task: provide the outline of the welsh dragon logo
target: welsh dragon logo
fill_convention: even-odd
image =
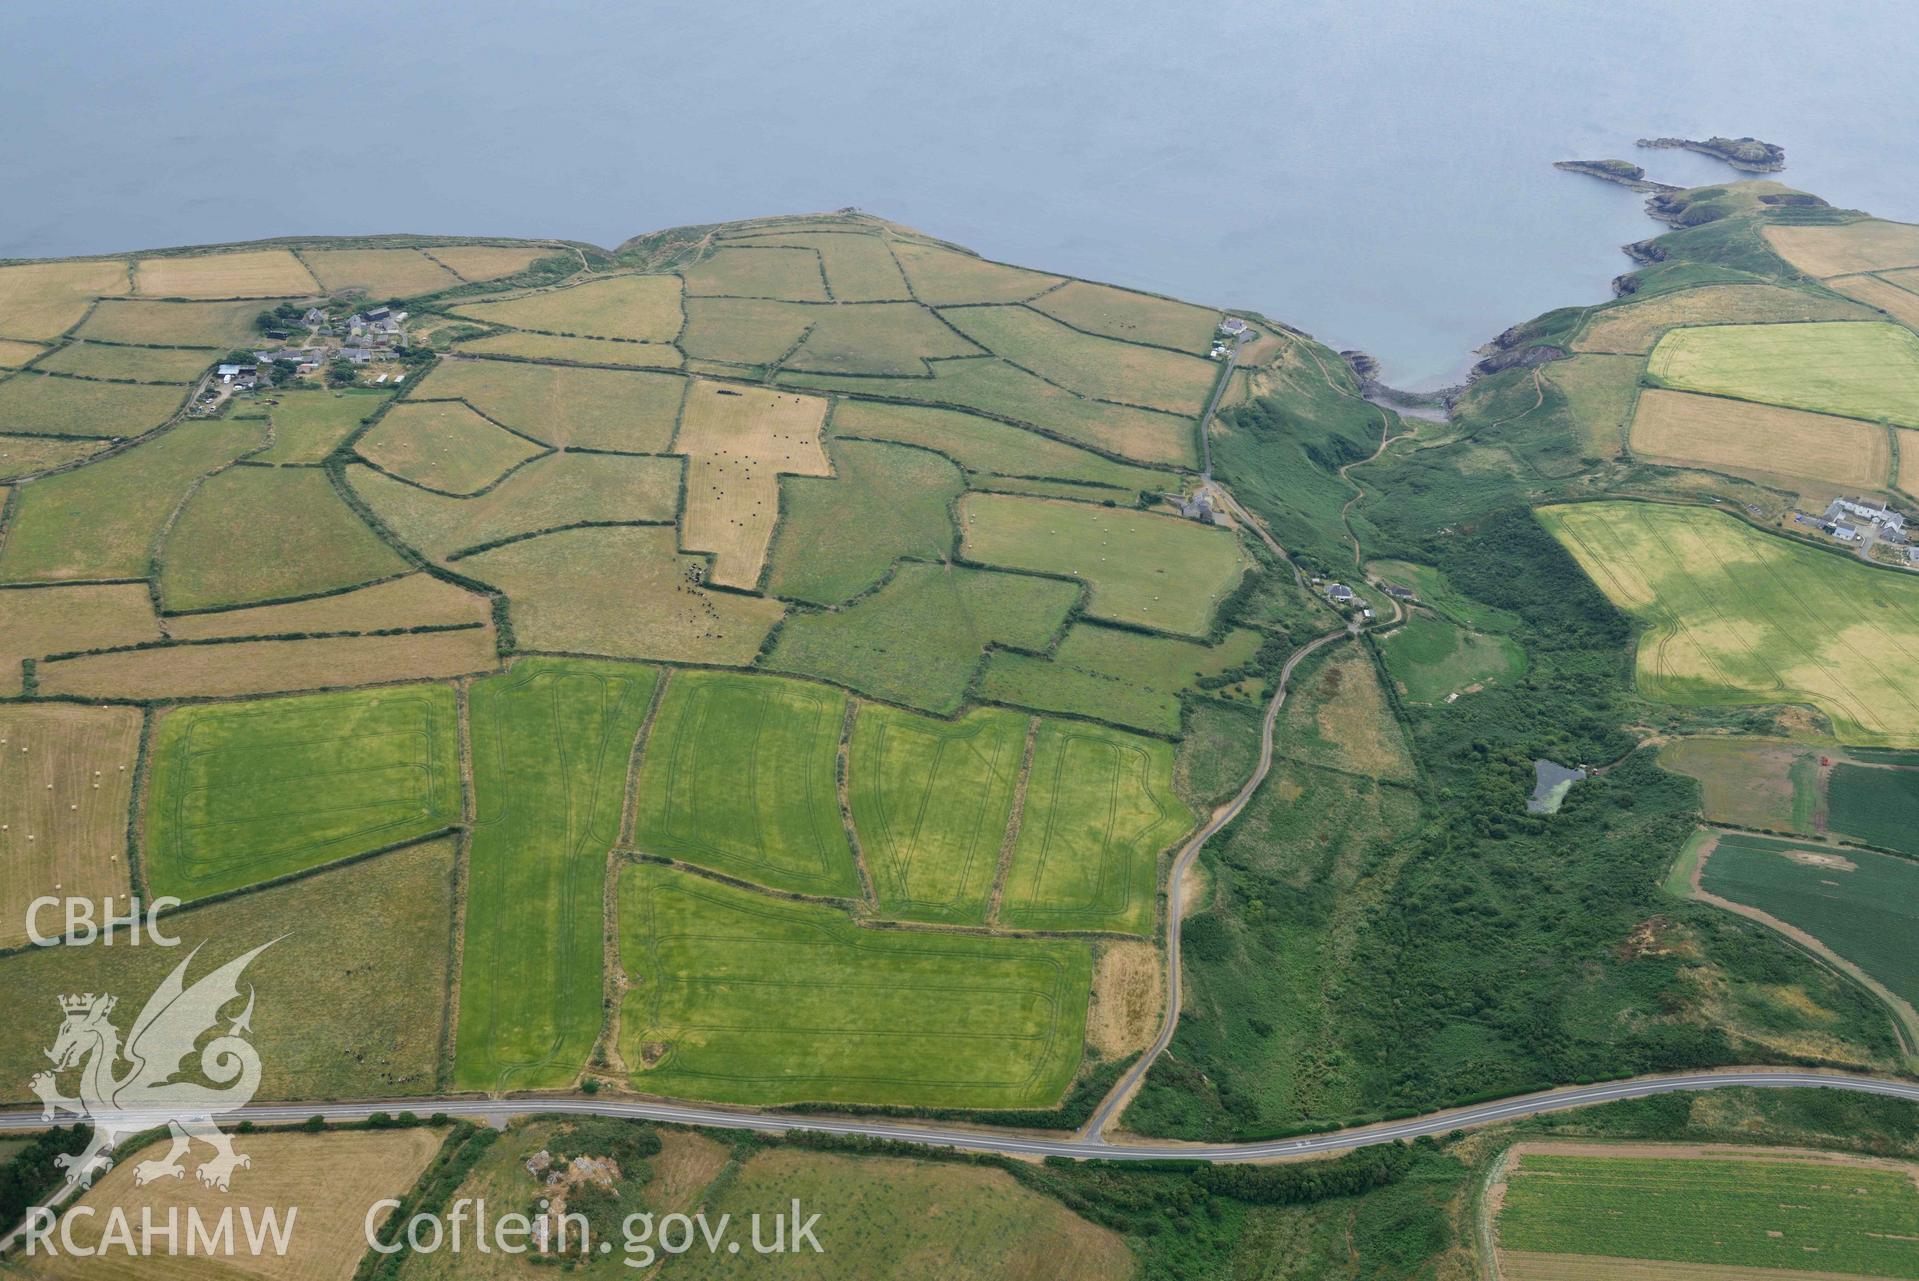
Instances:
[[[107,1154],[127,1136],[164,1126],[172,1141],[163,1157],[141,1161],[134,1169],[136,1185],[186,1173],[182,1162],[196,1139],[215,1153],[198,1166],[197,1177],[204,1185],[226,1192],[233,1170],[251,1165],[214,1121],[251,1101],[262,1075],[258,1051],[244,1038],[250,1033],[255,994],[249,985],[244,1010],[202,1047],[202,1036],[217,1029],[222,1010],[241,996],[240,975],[271,942],[248,952],[187,986],[185,976],[199,948],[180,963],[148,1000],[123,1042],[110,1017],[117,1003],[115,996],[87,994],[59,998],[64,1020],[48,1055],[54,1070],[35,1074],[29,1086],[43,1103],[43,1120],[53,1121],[67,1114],[92,1125],[92,1140],[80,1153],[55,1157],[69,1184],[85,1187],[114,1164]],[[213,1085],[181,1078],[184,1063],[198,1050],[200,1074]],[[58,1076],[78,1069],[77,1096],[61,1093]]]

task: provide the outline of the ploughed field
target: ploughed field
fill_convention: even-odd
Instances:
[[[586,1076],[650,1093],[739,1101],[1048,1109],[1101,1057],[1086,1047],[1096,948],[1158,932],[1165,855],[1199,820],[1175,759],[1189,716],[1250,741],[1261,673],[1288,644],[1276,619],[1235,620],[1259,566],[1239,529],[1185,518],[1217,311],[996,263],[890,223],[851,214],[734,224],[633,254],[533,242],[319,241],[0,267],[0,680],[18,701],[0,716],[0,844],[10,918],[40,894],[183,899],[176,923],[225,960],[261,943],[259,1036],[281,1056],[263,1091],[283,1097],[571,1087]],[[137,953],[0,953],[0,970],[30,996],[151,977]],[[277,374],[235,391],[213,368],[330,341],[375,344],[368,365]],[[305,970],[328,1005],[297,1054],[281,988]],[[344,337],[349,315],[385,302],[408,315],[402,342]],[[24,1061],[48,1033],[32,1018],[0,1037],[0,1059]],[[1308,342],[1280,332],[1245,359],[1253,367]]]

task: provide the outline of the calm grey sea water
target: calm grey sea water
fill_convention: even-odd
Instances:
[[[1549,169],[1555,158],[1632,155],[1639,134],[1751,133],[1789,147],[1788,181],[1884,215],[1919,220],[1919,5],[1907,0],[1416,1],[1222,0],[1205,5],[1136,0],[1094,5],[767,2],[308,4],[256,7],[189,1],[7,7],[0,11],[0,256],[42,256],[305,233],[444,232],[566,236],[606,244],[661,226],[854,204],[1003,258],[1212,302],[1257,307],[1341,345],[1367,346],[1401,384],[1432,385],[1459,371],[1466,351],[1517,318],[1598,295],[1624,264],[1615,246],[1651,232],[1632,193]],[[1716,181],[1731,174],[1706,158],[1654,151],[1647,167],[1673,182]]]

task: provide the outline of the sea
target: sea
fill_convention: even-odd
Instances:
[[[1417,390],[1458,379],[1473,349],[1511,323],[1557,305],[1600,299],[1627,264],[1618,246],[1655,232],[1636,193],[1550,168],[1555,159],[1625,157],[1676,184],[1714,183],[1737,175],[1703,155],[1634,149],[1638,136],[1751,134],[1787,148],[1786,182],[1885,216],[1919,221],[1919,5],[1909,0],[1343,0],[1116,0],[1093,4],[643,0],[254,6],[106,1],[0,7],[0,257],[41,257],[305,234],[422,233],[565,237],[606,245],[664,226],[855,206],[1006,260],[1271,315],[1380,359],[1386,380]]]

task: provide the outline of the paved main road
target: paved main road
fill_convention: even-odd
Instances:
[[[1810,1087],[1847,1090],[1919,1102],[1919,1083],[1864,1075],[1785,1068],[1753,1068],[1656,1076],[1552,1090],[1446,1110],[1408,1119],[1302,1137],[1232,1144],[1197,1144],[1163,1140],[1117,1143],[1036,1133],[671,1104],[622,1101],[589,1096],[508,1098],[422,1098],[346,1103],[252,1104],[223,1119],[268,1124],[298,1123],[316,1114],[334,1122],[359,1122],[375,1112],[434,1113],[497,1124],[527,1114],[593,1115],[772,1133],[805,1132],[869,1138],[993,1154],[1125,1161],[1179,1159],[1217,1163],[1329,1154],[1600,1103],[1664,1094],[1741,1086],[1764,1088]],[[0,1132],[45,1128],[38,1110],[0,1112]]]

